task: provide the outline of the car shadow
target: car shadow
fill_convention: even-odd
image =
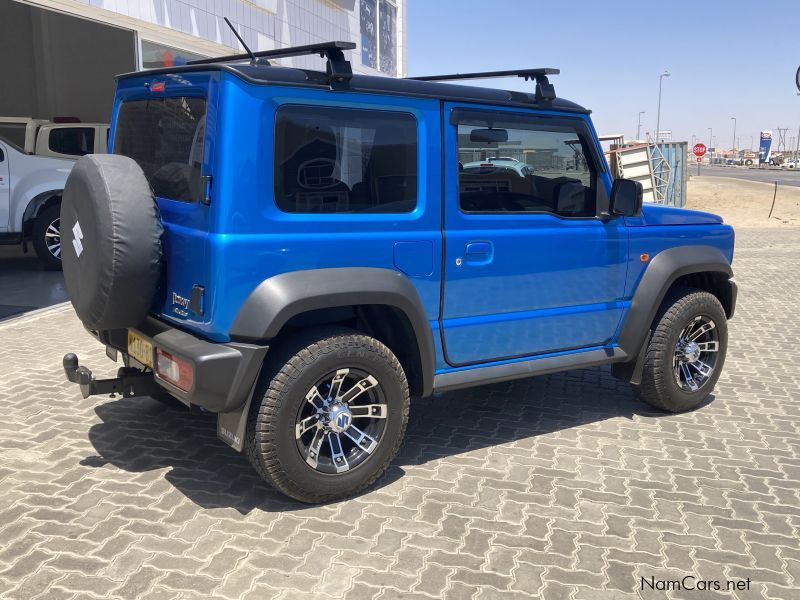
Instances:
[[[404,476],[404,467],[501,444],[531,440],[537,436],[619,417],[630,418],[634,416],[660,417],[666,414],[638,401],[630,386],[613,378],[607,368],[601,367],[455,391],[413,401],[406,437],[398,456],[390,468],[370,489],[378,489]],[[309,506],[286,498],[259,478],[244,455],[236,452],[217,439],[215,415],[165,405],[151,398],[120,398],[97,405],[95,411],[102,421],[90,427],[89,438],[98,454],[81,460],[82,465],[93,467],[113,466],[134,473],[169,469],[164,478],[194,503],[204,508],[234,508],[244,515],[255,509],[268,511],[301,510]],[[712,395],[704,404],[714,401]]]

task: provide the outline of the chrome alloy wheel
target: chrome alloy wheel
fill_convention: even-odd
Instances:
[[[681,389],[688,392],[694,392],[700,389],[712,376],[717,360],[717,354],[719,350],[719,341],[716,326],[713,320],[702,315],[697,317],[682,330],[675,348],[673,360],[673,369],[676,382]]]
[[[48,225],[45,234],[45,245],[50,253],[56,258],[60,260],[61,258],[61,247],[60,224],[60,218],[56,218]]]
[[[320,379],[308,392],[296,418],[295,435],[298,449],[307,464],[321,473],[336,474],[352,470],[365,462],[375,451],[381,442],[385,428],[388,410],[382,388],[375,377],[363,371],[353,368],[343,368]]]

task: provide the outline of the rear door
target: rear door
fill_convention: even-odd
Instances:
[[[120,81],[115,110],[114,127],[110,143],[113,153],[125,155],[136,160],[148,179],[157,199],[165,232],[163,239],[165,282],[154,305],[152,311],[168,319],[202,329],[206,314],[208,267],[205,259],[210,217],[207,194],[213,154],[212,136],[208,134],[207,123],[213,123],[216,106],[217,86],[214,74],[188,73],[179,78],[165,81],[163,76],[144,81],[140,78]],[[190,303],[194,287],[203,291],[199,303]]]
[[[445,188],[445,278],[441,325],[447,362],[460,366],[605,345],[611,342],[622,314],[627,254],[627,236],[622,218],[605,221],[598,218],[598,203],[607,204],[609,179],[589,121],[581,116],[542,114],[521,110],[500,111],[445,104],[446,183]]]

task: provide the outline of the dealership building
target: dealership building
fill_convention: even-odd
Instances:
[[[346,53],[356,73],[402,77],[406,74],[406,0],[25,0],[0,0],[0,70],[4,75],[4,85],[0,87],[0,116],[78,119],[83,122],[109,122],[114,88],[114,75],[135,70],[177,65],[193,59],[244,52],[222,17],[228,17],[252,51],[265,50],[336,40],[356,42],[358,48]],[[316,56],[279,59],[277,64],[324,70],[324,61]]]

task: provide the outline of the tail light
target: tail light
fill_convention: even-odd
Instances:
[[[156,348],[156,373],[157,377],[175,386],[184,391],[190,391],[194,382],[194,368],[192,364],[171,354],[160,348]]]

